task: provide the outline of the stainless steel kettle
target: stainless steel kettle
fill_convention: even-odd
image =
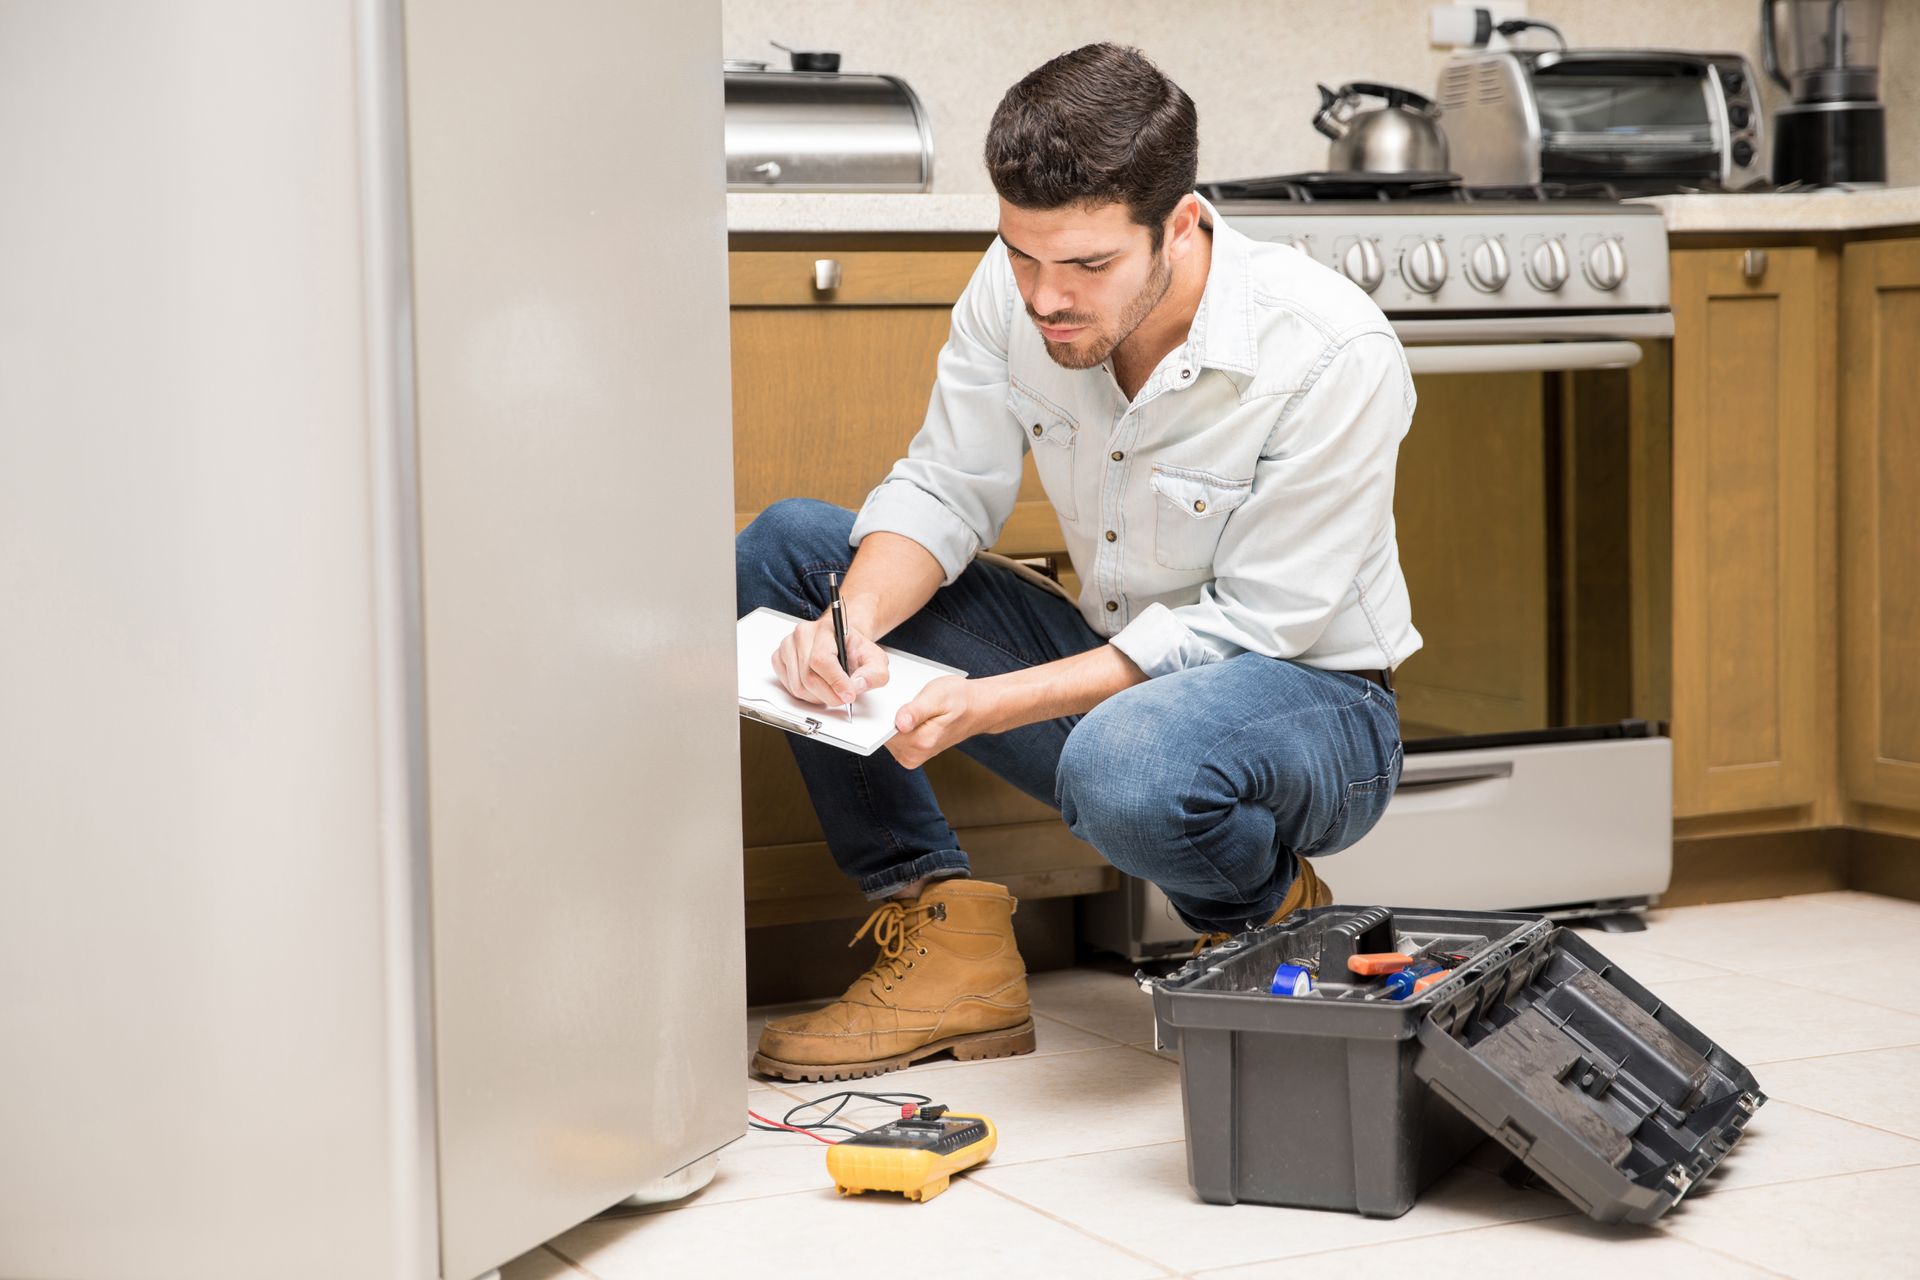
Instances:
[[[1447,171],[1449,151],[1438,120],[1439,110],[1433,100],[1400,87],[1364,82],[1344,84],[1337,92],[1319,84],[1322,103],[1312,122],[1316,129],[1331,139],[1328,168],[1332,170],[1386,173]],[[1383,98],[1386,106],[1363,110],[1358,106],[1363,98]]]

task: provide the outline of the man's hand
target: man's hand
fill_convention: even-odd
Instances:
[[[783,687],[796,699],[825,707],[841,707],[854,701],[861,693],[885,685],[889,679],[887,652],[849,624],[847,630],[848,660],[854,670],[843,672],[838,662],[831,612],[815,620],[797,626],[773,653],[773,668]]]
[[[959,676],[942,676],[929,683],[913,701],[899,711],[896,717],[897,734],[885,745],[904,768],[913,769],[939,753],[981,731],[982,701],[978,682]]]

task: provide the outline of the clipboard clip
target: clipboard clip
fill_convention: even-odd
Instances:
[[[739,705],[740,714],[744,717],[803,736],[812,736],[823,726],[819,718],[795,716],[773,708],[757,709],[742,701]]]

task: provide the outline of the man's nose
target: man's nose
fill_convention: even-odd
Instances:
[[[1035,283],[1031,304],[1038,315],[1044,318],[1060,312],[1071,310],[1072,295],[1065,290],[1046,280],[1040,280]]]

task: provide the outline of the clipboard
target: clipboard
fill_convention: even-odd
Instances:
[[[889,658],[889,683],[861,695],[854,704],[854,719],[850,723],[839,709],[807,704],[790,696],[775,678],[771,662],[773,652],[792,631],[807,620],[762,607],[737,620],[738,703],[740,716],[864,756],[870,755],[896,734],[895,715],[935,679],[949,675],[966,677],[965,671],[882,645]]]

